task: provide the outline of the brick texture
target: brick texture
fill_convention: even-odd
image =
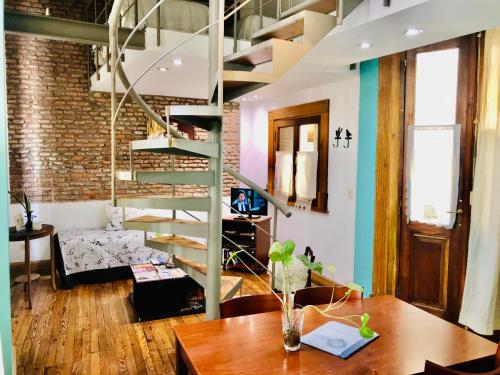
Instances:
[[[111,186],[110,164],[110,94],[89,91],[87,54],[88,46],[23,36],[6,35],[8,121],[9,132],[10,190],[25,189],[33,201],[70,201],[94,199],[109,199]],[[129,163],[128,145],[131,140],[146,138],[146,116],[136,104],[129,100],[124,106],[117,128],[117,170],[125,170]],[[224,161],[235,169],[239,170],[239,106],[235,103],[227,103],[224,108]],[[50,6],[53,15],[67,18],[82,19],[84,12],[80,1],[22,1],[8,0],[5,8],[39,13],[43,13],[46,6]],[[148,195],[154,193],[171,194],[170,186],[154,185],[141,186],[135,183],[117,181],[117,196]],[[171,167],[169,157],[144,153],[134,154],[134,165],[137,170],[164,170]],[[155,96],[144,96],[145,100],[160,114],[167,104],[206,104],[205,100]],[[176,169],[197,170],[206,169],[206,160],[183,157],[176,157]],[[180,195],[203,195],[206,191],[198,186],[178,186],[176,192]],[[232,177],[224,175],[224,188],[226,195],[230,188],[237,185]],[[207,140],[207,131],[196,129],[195,139]]]

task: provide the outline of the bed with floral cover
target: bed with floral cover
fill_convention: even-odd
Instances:
[[[85,283],[104,282],[131,277],[129,266],[133,264],[148,262],[152,259],[158,259],[169,260],[170,256],[163,252],[144,246],[144,232],[124,229],[121,222],[121,213],[119,209],[106,207],[108,221],[106,228],[92,229],[76,229],[61,231],[56,234],[55,243],[55,256],[57,268],[63,288],[71,288],[77,284]]]

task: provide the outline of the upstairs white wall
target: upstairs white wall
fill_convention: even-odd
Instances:
[[[334,83],[292,93],[264,101],[241,104],[241,160],[240,167],[241,173],[251,178],[264,188],[267,183],[268,133],[268,110],[325,99],[330,99],[328,194],[328,214],[292,209],[292,217],[287,219],[280,214],[278,222],[278,237],[280,241],[291,239],[297,243],[297,252],[303,252],[306,246],[310,246],[316,255],[317,260],[334,264],[337,269],[337,278],[341,281],[349,281],[353,280],[356,185],[358,111],[359,107],[359,70],[350,72],[346,69],[345,78]],[[333,147],[333,138],[338,127],[347,128],[354,134],[349,149]]]

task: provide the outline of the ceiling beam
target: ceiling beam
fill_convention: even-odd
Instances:
[[[97,45],[104,46],[109,44],[109,28],[105,25],[46,16],[7,11],[6,9],[4,20],[5,34],[29,35],[47,39],[64,41],[83,44]],[[141,50],[145,49],[145,34],[143,30],[135,33],[128,44],[128,48]],[[118,37],[119,44],[122,45],[130,34],[131,29],[125,28],[119,28]]]

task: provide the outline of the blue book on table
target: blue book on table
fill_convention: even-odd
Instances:
[[[371,339],[366,339],[360,336],[358,329],[354,327],[336,322],[337,321],[331,321],[317,328],[301,338],[301,342],[321,350],[327,352],[345,359],[352,355],[355,352],[377,338],[379,334],[375,333]]]

